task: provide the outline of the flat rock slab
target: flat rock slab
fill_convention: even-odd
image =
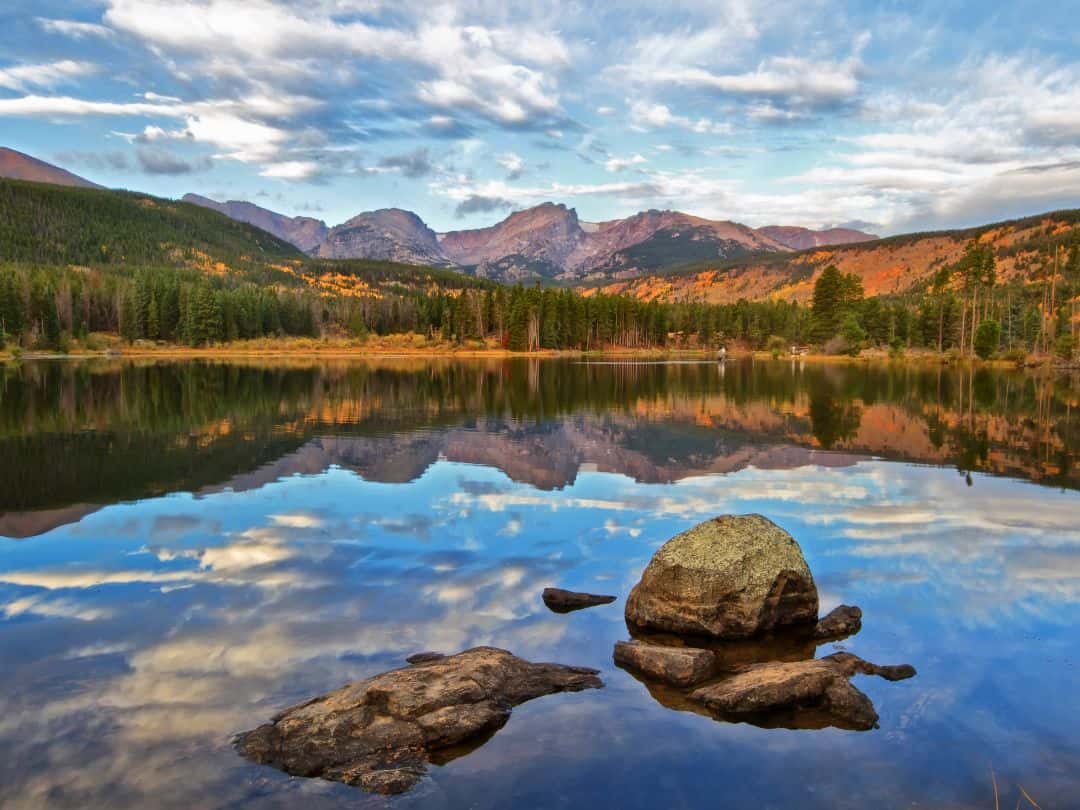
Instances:
[[[565,613],[590,607],[613,603],[617,598],[612,595],[599,595],[581,592],[576,592],[551,587],[543,589],[542,598],[546,606],[554,612]]]
[[[624,616],[629,626],[647,631],[724,638],[747,638],[784,626],[816,623],[819,603],[816,585],[798,543],[785,531],[761,515],[729,515],[708,520],[672,538],[657,551],[628,597]]]
[[[348,783],[377,793],[394,794],[406,791],[424,776],[428,764],[446,749],[482,740],[507,723],[513,706],[543,695],[603,687],[597,670],[546,663],[531,663],[498,648],[478,647],[457,654],[420,661],[408,667],[383,673],[286,709],[268,723],[236,737],[237,750],[249,760],[274,766],[294,776],[317,777]]]
[[[707,649],[658,645],[635,641],[617,641],[612,658],[618,666],[639,673],[649,679],[679,687],[689,687],[707,680],[715,673],[716,653]]]
[[[911,666],[879,667],[847,652],[821,658],[797,662],[766,663],[752,666],[739,673],[699,688],[687,697],[722,715],[732,717],[758,717],[783,711],[812,710],[819,712],[828,720],[822,724],[857,730],[867,730],[876,727],[878,716],[869,698],[849,682],[855,673],[878,674],[893,680],[913,676],[915,672]]]

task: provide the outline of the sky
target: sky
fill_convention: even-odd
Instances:
[[[833,2],[826,0],[703,0],[699,2],[459,2],[328,0],[294,3],[266,0],[5,0],[0,9],[0,143],[62,166],[101,184],[175,197],[191,191],[218,199],[245,199],[286,214],[316,216],[334,225],[362,211],[393,206],[414,210],[437,231],[487,225],[518,209],[549,200],[573,206],[584,221],[599,221],[657,207],[753,225],[856,226],[883,234],[976,224],[1080,204],[1080,2]]]

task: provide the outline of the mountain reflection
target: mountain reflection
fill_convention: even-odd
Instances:
[[[414,481],[438,458],[498,467],[515,480],[548,490],[570,485],[583,468],[619,473],[641,482],[665,482],[748,467],[784,469],[809,464],[844,465],[867,456],[931,463],[1013,476],[1069,488],[1080,485],[1075,463],[1080,437],[1072,412],[1079,395],[1077,378],[1045,378],[1013,372],[935,368],[797,365],[786,363],[587,363],[567,361],[510,360],[469,362],[395,360],[374,362],[270,363],[136,362],[29,363],[0,369],[0,529],[2,535],[24,538],[77,519],[100,505],[174,492],[256,488],[288,474],[315,474],[334,466],[347,467],[376,482]]]

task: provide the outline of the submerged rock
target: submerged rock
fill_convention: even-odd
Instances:
[[[719,715],[735,719],[758,719],[764,725],[786,725],[778,714],[787,711],[795,720],[788,725],[799,728],[822,727],[828,725],[855,730],[867,730],[876,727],[878,716],[869,698],[849,682],[855,673],[878,674],[891,680],[914,676],[915,672],[911,666],[880,667],[848,653],[839,654],[805,661],[756,664],[739,673],[699,688],[688,695],[689,699],[702,704]]]
[[[820,640],[838,639],[857,634],[861,629],[862,610],[856,606],[840,605],[818,621],[814,629],[813,638]]]
[[[624,617],[631,627],[650,631],[721,638],[747,638],[775,628],[817,621],[818,596],[813,577],[797,542],[784,530],[760,515],[728,515],[706,521],[672,538],[657,551],[628,597]]]
[[[564,613],[604,604],[609,604],[615,601],[616,597],[612,595],[600,595],[570,591],[551,587],[543,589],[542,598],[546,606],[554,612]]]
[[[691,647],[680,647],[651,644],[637,640],[616,642],[612,659],[618,666],[637,672],[648,678],[679,687],[688,687],[703,682],[715,674],[716,656],[711,650]]]
[[[448,748],[481,741],[507,723],[513,706],[547,694],[603,687],[596,670],[548,663],[531,663],[498,648],[478,647],[457,654],[416,662],[412,666],[383,673],[284,710],[268,723],[235,738],[239,753],[256,762],[273,765],[292,775],[336,780],[386,794],[405,792],[424,776],[428,763],[445,754]]]

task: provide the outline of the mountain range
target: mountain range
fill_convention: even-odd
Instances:
[[[710,220],[675,211],[647,210],[623,219],[600,222],[581,221],[573,208],[549,202],[515,212],[494,225],[484,228],[435,233],[416,213],[396,208],[364,212],[335,227],[307,217],[288,217],[246,202],[217,202],[189,193],[182,200],[202,205],[267,230],[312,255],[327,258],[365,258],[460,269],[476,276],[505,282],[541,278],[572,282],[631,278],[695,262],[728,260],[762,252],[789,252],[806,248],[874,240],[876,236],[851,229],[838,228],[820,231],[791,226],[772,226],[756,229],[734,222]]]
[[[334,227],[319,219],[303,216],[290,217],[247,201],[219,202],[198,194],[186,194],[181,201],[215,210],[230,218],[260,228],[315,257],[335,259],[357,258],[457,269],[482,278],[505,282],[540,278],[579,283],[630,279],[695,263],[725,261],[760,253],[785,253],[816,247],[876,240],[876,236],[853,229],[837,228],[819,231],[793,226],[770,226],[754,229],[736,222],[710,220],[675,211],[647,210],[622,219],[599,222],[581,221],[573,208],[549,202],[514,212],[491,227],[436,233],[415,213],[394,207],[361,213]],[[101,188],[90,181],[15,150],[0,147],[0,176],[61,185]]]
[[[13,150],[0,148],[0,175],[54,185],[11,190],[6,201],[8,222],[0,219],[0,232],[6,229],[12,241],[0,258],[48,263],[158,261],[183,253],[186,263],[211,260],[221,265],[263,267],[268,260],[293,283],[319,283],[340,275],[352,284],[373,274],[423,272],[442,285],[545,278],[588,289],[658,301],[809,300],[816,277],[830,264],[859,277],[868,296],[924,291],[936,270],[957,262],[973,239],[994,250],[999,280],[1040,281],[1061,255],[1080,255],[1080,210],[1052,212],[968,229],[900,235],[881,239],[854,229],[813,230],[787,226],[749,227],[735,222],[709,220],[674,211],[646,211],[608,222],[584,222],[567,206],[549,202],[514,213],[490,227],[437,233],[413,212],[392,208],[361,213],[334,228],[315,218],[286,216],[248,202],[220,202],[191,194],[179,202],[108,190],[69,172]],[[58,186],[84,187],[61,199]],[[372,262],[332,262],[319,259],[368,259]],[[38,239],[25,239],[28,228]]]

